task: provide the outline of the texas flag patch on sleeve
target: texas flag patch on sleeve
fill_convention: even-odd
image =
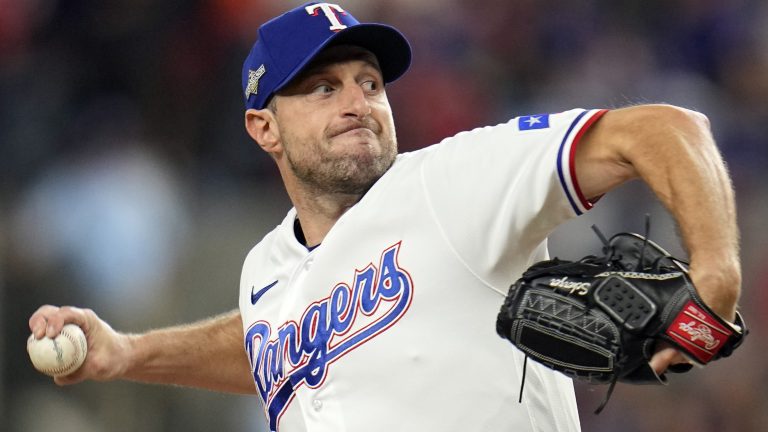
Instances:
[[[539,114],[535,115],[530,115],[518,117],[518,129],[521,131],[541,129],[549,128],[549,114]]]

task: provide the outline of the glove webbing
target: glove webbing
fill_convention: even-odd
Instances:
[[[609,263],[617,266],[622,270],[642,271],[644,268],[645,250],[650,229],[650,217],[646,213],[645,234],[643,244],[640,253],[640,258],[635,269],[624,269],[620,263],[621,257],[617,256],[613,247],[596,225],[592,225],[593,230],[603,244],[604,257],[599,257],[592,255],[585,257],[576,262],[567,262],[554,258],[555,265],[532,267],[523,274],[524,279],[533,279],[544,274],[557,274],[572,275],[576,274],[587,275],[594,275],[604,271],[604,264]],[[618,375],[615,375],[611,381],[603,400],[594,412],[596,415],[601,413],[609,401],[618,380]],[[526,354],[524,359],[518,403],[522,403],[522,399],[527,369],[528,355]],[[654,260],[651,267],[657,269],[661,267],[664,256]],[[621,322],[620,331],[620,338],[623,338],[623,333],[625,329],[626,318]]]
[[[614,248],[610,244],[608,240],[594,223],[591,227],[603,244],[603,250],[606,255],[605,259],[614,262],[622,257],[616,257]],[[643,243],[640,252],[640,258],[634,271],[640,271],[644,268],[645,249],[647,245],[648,238],[650,231],[650,216],[646,213],[645,226],[645,233]],[[603,400],[594,412],[595,415],[600,414],[607,404],[615,388],[618,378],[618,374],[616,374],[611,381]],[[619,328],[620,336],[620,340],[624,336],[626,317]],[[654,263],[654,267],[660,264],[661,258]]]

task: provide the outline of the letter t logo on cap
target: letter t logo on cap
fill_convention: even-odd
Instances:
[[[347,26],[341,23],[338,18],[335,12],[346,14],[346,13],[338,4],[324,3],[320,3],[312,5],[304,7],[307,13],[314,16],[318,16],[317,10],[321,8],[326,18],[330,21],[331,25],[329,29],[335,32],[347,28]]]

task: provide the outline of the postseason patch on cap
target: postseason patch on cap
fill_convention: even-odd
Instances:
[[[258,87],[259,79],[263,76],[266,71],[264,64],[263,64],[256,70],[249,70],[249,74],[248,81],[245,94],[246,100],[252,95],[258,94]]]
[[[522,116],[518,118],[518,128],[520,131],[542,129],[549,128],[549,114],[539,114],[535,115]]]

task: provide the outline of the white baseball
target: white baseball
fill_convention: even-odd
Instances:
[[[30,335],[27,344],[28,353],[35,368],[39,371],[51,376],[63,376],[75,372],[83,363],[87,354],[87,341],[85,335],[79,326],[72,324],[66,324],[59,335],[52,339],[46,336],[40,339],[35,339],[34,335]]]

